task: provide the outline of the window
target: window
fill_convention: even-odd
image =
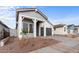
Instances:
[[[70,33],[70,30],[68,30],[68,33]]]
[[[16,30],[18,26],[18,25],[17,23],[16,26]]]
[[[57,28],[54,28],[54,32],[56,29]]]
[[[74,33],[77,33],[78,31],[78,29],[76,27],[74,30]]]
[[[23,30],[26,31],[28,32],[26,33],[33,33],[33,24],[23,23]]]
[[[24,30],[28,32],[28,24],[27,23],[23,23],[23,30]]]
[[[46,28],[46,35],[48,36],[52,35],[52,28]]]
[[[33,33],[33,24],[29,24],[29,33]]]

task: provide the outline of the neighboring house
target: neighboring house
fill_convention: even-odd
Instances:
[[[54,34],[57,35],[66,35],[67,33],[67,29],[66,31],[67,27],[67,26],[64,25],[66,24],[56,24],[58,25],[54,25]]]
[[[10,35],[9,28],[9,27],[4,24],[4,23],[0,21],[0,40],[9,36]]]
[[[64,35],[73,34],[77,34],[78,32],[78,30],[74,24],[69,25],[63,24],[57,24],[59,25],[54,25],[54,34],[59,35]]]
[[[77,34],[78,32],[78,31],[75,25],[73,24],[69,25],[67,25],[68,34]]]
[[[79,33],[79,25],[75,26],[77,29],[78,35]]]
[[[21,38],[24,36],[21,34],[22,30],[26,30],[27,32],[26,37],[31,37],[44,36],[52,36],[53,34],[53,26],[48,20],[47,16],[42,13],[42,12],[35,8],[21,8],[16,10],[17,14],[16,12],[17,16],[16,14],[17,17],[16,18],[17,25],[16,23],[16,28],[18,32],[18,37]]]
[[[10,29],[10,37],[17,37],[17,33],[16,29]]]

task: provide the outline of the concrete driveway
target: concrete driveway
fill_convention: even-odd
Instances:
[[[60,42],[68,46],[73,47],[79,44],[79,42],[74,39],[75,38],[70,38],[62,36],[54,36],[53,38],[57,40],[62,41]]]
[[[79,41],[77,40],[75,39],[77,38],[70,38],[62,36],[52,36],[54,37],[50,37],[48,38],[52,38],[56,40],[61,41],[60,43],[46,47],[30,52],[32,53],[74,53],[79,52]]]

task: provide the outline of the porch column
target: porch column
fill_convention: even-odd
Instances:
[[[44,23],[44,38],[46,35],[46,25]]]
[[[54,34],[54,28],[52,26],[52,37]]]
[[[40,30],[40,25],[39,27],[39,36],[41,36],[41,32],[40,34],[41,31]]]
[[[22,34],[21,34],[23,27],[22,19],[23,21],[23,19],[20,15],[18,22],[18,35],[19,39],[22,39]]]
[[[36,26],[37,20],[35,19],[33,20],[34,24],[34,28],[33,33],[34,33],[34,37],[36,37]]]

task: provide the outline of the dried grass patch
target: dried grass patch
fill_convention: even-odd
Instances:
[[[18,38],[14,38],[13,41],[11,37],[10,41],[8,41],[6,45],[4,47],[0,48],[0,52],[13,52],[24,53],[28,52],[42,48],[48,46],[53,45],[59,42],[60,41],[55,40],[52,38],[32,38],[26,39],[18,40]],[[16,40],[15,41],[15,39],[16,39]]]
[[[18,44],[20,48],[22,48],[28,45],[29,41],[30,40],[26,40],[25,39],[21,40],[18,40],[17,43]]]
[[[78,35],[70,34],[68,35],[67,36],[67,37],[74,38],[78,37],[76,36]]]

